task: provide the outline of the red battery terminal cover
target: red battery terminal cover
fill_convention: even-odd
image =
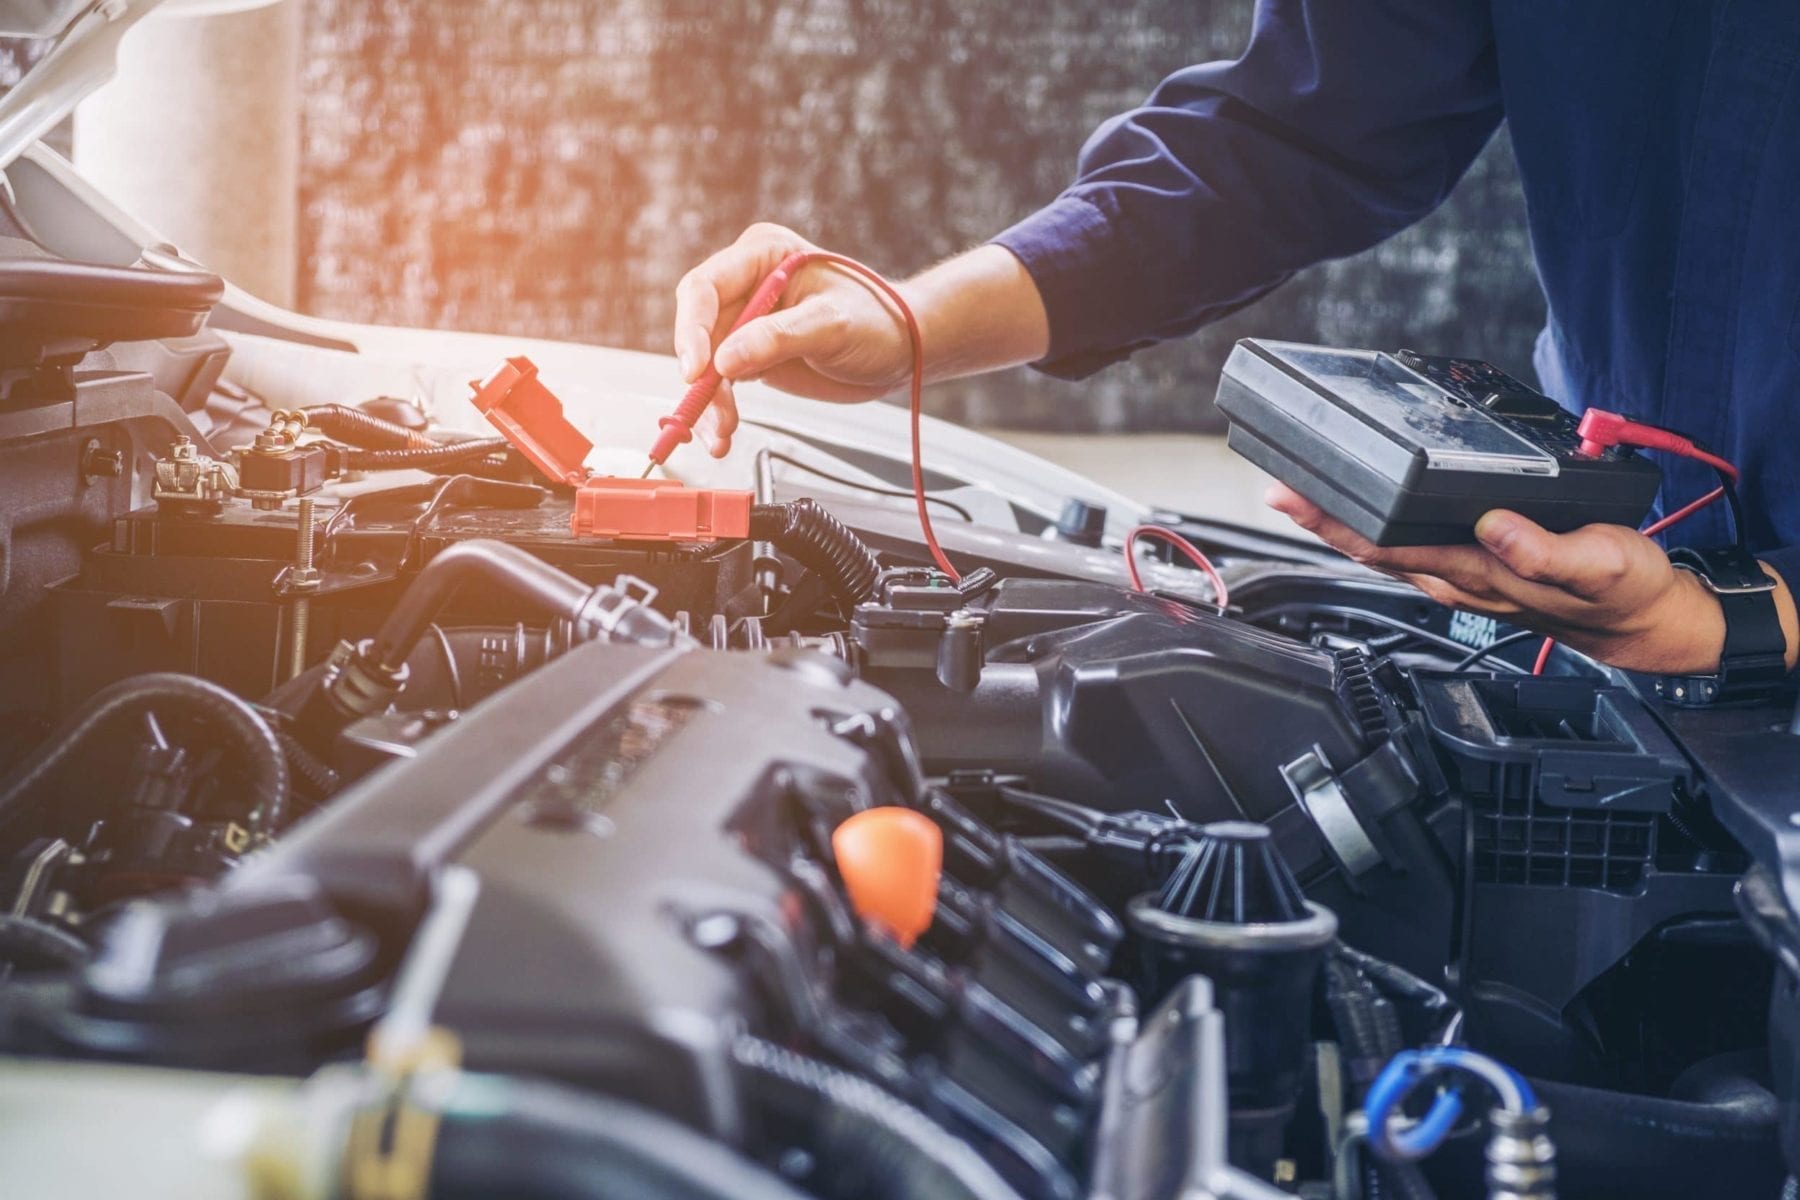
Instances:
[[[670,481],[592,475],[583,464],[593,443],[565,418],[561,401],[539,380],[537,367],[526,357],[509,358],[485,380],[472,382],[474,405],[522,455],[548,477],[576,488],[570,530],[575,536],[619,540],[707,542],[748,537],[753,494],[748,490],[696,489]]]

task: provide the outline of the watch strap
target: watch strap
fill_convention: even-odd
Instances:
[[[1787,677],[1786,636],[1781,626],[1774,589],[1751,592],[1721,593],[1717,595],[1725,620],[1725,638],[1718,672],[1721,698],[1760,693],[1783,683]]]
[[[1726,631],[1718,668],[1715,674],[1666,676],[1656,680],[1656,690],[1663,698],[1680,705],[1701,705],[1762,696],[1787,681],[1786,639],[1775,600],[1776,586],[1753,557],[1738,546],[1712,549],[1677,548],[1669,553],[1671,564],[1698,576],[1721,606]]]

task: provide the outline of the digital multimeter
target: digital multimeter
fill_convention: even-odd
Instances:
[[[1230,423],[1227,445],[1359,533],[1382,546],[1467,543],[1480,516],[1493,508],[1509,508],[1558,533],[1596,522],[1637,526],[1648,513],[1662,480],[1658,466],[1629,448],[1612,447],[1595,456],[1581,455],[1576,416],[1540,393],[1483,361],[1338,349],[1247,338],[1237,344],[1224,367],[1216,403]]]

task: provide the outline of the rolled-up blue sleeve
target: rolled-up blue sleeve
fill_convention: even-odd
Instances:
[[[1081,152],[1076,182],[1052,203],[993,239],[1021,259],[1042,294],[1050,319],[1050,352],[1038,367],[1060,377],[1079,378],[1155,342],[1185,334],[1257,299],[1306,266],[1363,250],[1426,215],[1446,197],[1495,130],[1502,115],[1487,0],[1260,0],[1248,46],[1238,59],[1183,69],[1162,82],[1143,107],[1114,118],[1097,130]]]

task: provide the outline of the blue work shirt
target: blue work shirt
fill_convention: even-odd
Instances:
[[[1310,264],[1359,252],[1419,220],[1444,200],[1504,118],[1509,124],[1549,317],[1534,358],[1542,389],[1574,409],[1595,405],[1682,430],[1739,464],[1751,545],[1800,592],[1800,0],[1260,0],[1249,45],[1238,60],[1190,67],[1163,80],[1143,107],[1106,122],[1082,149],[1078,179],[1059,199],[995,239],[1023,261],[1048,305],[1052,343],[1043,370],[1074,378],[1249,304]],[[1717,485],[1707,467],[1664,457],[1663,510],[1669,511]],[[1671,541],[1709,546],[1731,540],[1725,506],[1715,505],[1670,532]],[[1481,346],[1438,346],[1422,351],[1480,356]]]

